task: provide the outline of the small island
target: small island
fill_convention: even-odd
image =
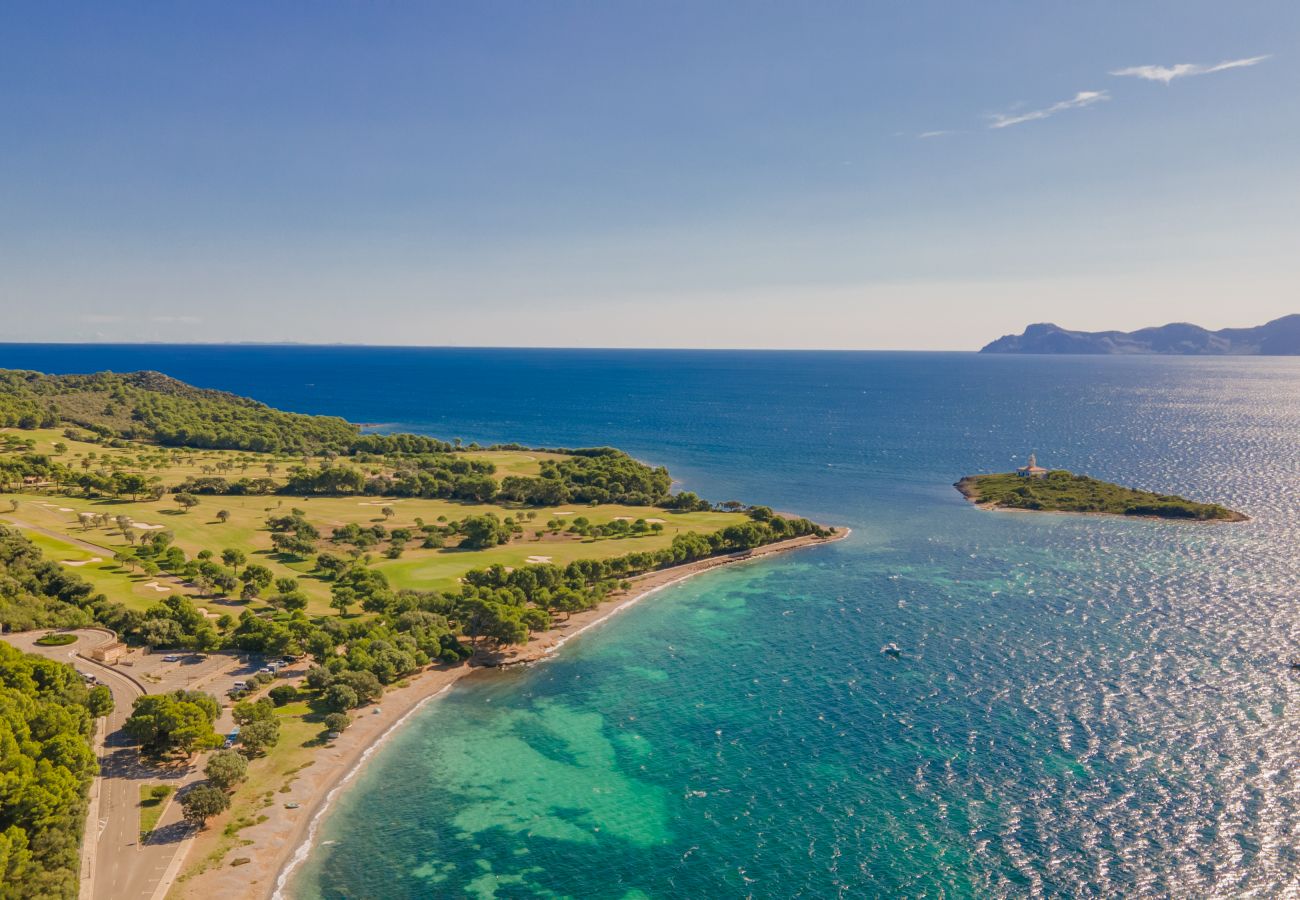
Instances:
[[[1112,515],[1198,521],[1238,522],[1247,520],[1248,516],[1218,504],[1196,502],[1176,495],[1162,494],[1130,488],[1062,470],[1048,470],[1038,465],[1032,454],[1028,465],[1009,473],[975,475],[964,477],[954,485],[962,494],[977,505],[988,508]]]

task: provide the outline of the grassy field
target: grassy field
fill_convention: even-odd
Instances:
[[[65,437],[62,429],[0,429],[0,435],[33,442],[32,452],[48,455],[67,465],[89,469],[105,468],[148,476],[159,476],[169,485],[195,476],[218,475],[230,478],[269,476],[282,477],[288,468],[306,462],[303,456],[227,450],[208,450],[164,447],[132,442],[128,448],[110,448]],[[494,476],[499,480],[510,475],[536,476],[539,472],[542,459],[562,460],[565,455],[539,451],[475,450],[462,452],[465,458],[490,462],[498,468]],[[383,464],[358,464],[342,459],[338,464],[358,468],[372,475],[388,471],[392,468]],[[63,445],[67,450],[58,451],[55,445]]]
[[[140,785],[140,829],[141,841],[145,840],[157,826],[172,791],[170,787],[166,786],[167,793],[162,796],[155,796],[154,792],[160,785]]]
[[[1246,517],[1220,505],[1195,502],[1182,497],[1139,490],[1063,471],[1053,471],[1043,478],[1022,478],[1013,473],[968,476],[955,485],[963,494],[977,503],[1003,508],[1049,511],[1104,514],[1209,521],[1239,521]]]
[[[206,549],[218,556],[227,548],[243,551],[249,562],[266,566],[276,576],[296,577],[309,600],[308,614],[331,615],[329,582],[312,573],[313,562],[274,552],[266,519],[298,509],[323,534],[316,550],[344,554],[347,548],[327,540],[335,528],[353,523],[362,527],[407,528],[417,535],[397,559],[385,558],[386,542],[372,549],[373,567],[383,572],[395,588],[452,590],[464,572],[496,563],[513,567],[539,562],[565,563],[582,558],[600,559],[667,546],[676,534],[691,531],[707,533],[747,519],[741,512],[673,512],[654,507],[569,505],[546,508],[523,508],[442,500],[370,497],[200,496],[198,506],[185,512],[168,493],[161,500],[93,498],[30,490],[0,498],[0,521],[29,526],[28,535],[51,558],[71,566],[108,597],[140,610],[175,591],[191,595],[213,613],[233,612],[262,602],[197,596],[196,590],[164,575],[146,576],[114,563],[114,554],[131,548],[116,523],[85,527],[79,517],[84,513],[128,517],[139,535],[166,528],[189,558]],[[221,463],[232,478],[245,466],[251,474],[263,474],[269,464],[280,474],[299,459],[230,451],[179,451],[140,444],[121,450],[66,440],[59,431],[4,431],[0,433],[35,439],[37,452],[54,452],[55,442],[68,445],[60,460],[83,459],[97,467],[116,463],[122,470],[152,474],[168,487]],[[524,528],[509,543],[481,550],[420,548],[419,520],[427,524],[445,523],[484,513],[516,518]],[[579,516],[598,526],[620,519],[643,519],[663,525],[659,533],[595,539],[548,528],[546,523],[560,519],[567,525]],[[536,474],[541,459],[558,455],[527,451],[475,451],[497,467],[496,476]]]
[[[281,802],[298,771],[312,764],[312,751],[322,743],[325,731],[320,715],[314,712],[306,701],[299,700],[277,708],[276,714],[281,726],[279,742],[263,756],[250,759],[247,779],[234,791],[226,826],[220,834],[214,834],[203,856],[189,864],[181,878],[182,882],[220,864],[231,851],[252,844],[241,836],[242,829],[258,822],[263,810],[275,802]]]
[[[70,565],[79,575],[92,584],[96,591],[133,609],[143,610],[174,591],[193,596],[195,592],[166,577],[147,577],[137,571],[133,573],[115,563],[107,547],[102,553],[88,550],[65,538],[57,538],[31,529],[23,532],[49,559]],[[0,515],[0,524],[5,520]]]

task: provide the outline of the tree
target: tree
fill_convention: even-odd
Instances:
[[[89,692],[87,705],[92,717],[99,718],[109,715],[114,710],[114,702],[111,691],[106,685],[95,685]]]
[[[195,495],[185,492],[174,494],[173,500],[187,512],[194,507],[198,505],[199,501]]]
[[[356,707],[360,702],[356,691],[346,684],[336,683],[326,688],[323,700],[334,710],[342,712]]]
[[[365,703],[379,698],[383,692],[383,687],[375,674],[370,671],[351,669],[340,672],[337,677],[337,681],[350,687],[357,695],[359,703]]]
[[[255,563],[247,565],[244,569],[242,577],[245,582],[254,586],[258,593],[267,589],[273,583],[274,575],[272,571],[264,566]]]
[[[483,549],[507,542],[511,532],[491,513],[477,516],[467,516],[460,524],[460,530],[463,536],[460,545],[464,549]]]
[[[139,495],[149,489],[149,483],[145,476],[133,473],[116,473],[112,478],[112,487],[115,494],[119,495],[124,493],[130,494],[133,501],[137,499]]]
[[[232,750],[221,750],[214,754],[208,761],[204,770],[207,780],[216,787],[224,791],[229,791],[246,778],[248,766],[247,758],[240,753]]]
[[[351,723],[351,719],[345,712],[333,712],[328,714],[324,718],[324,723],[328,731],[339,733],[343,732]]]
[[[348,608],[357,601],[357,593],[352,589],[345,586],[336,585],[332,587],[330,605],[339,612],[340,616],[346,616]]]
[[[297,590],[273,595],[268,599],[271,605],[291,612],[305,609],[308,603],[307,594]]]
[[[274,718],[257,720],[240,728],[239,740],[241,745],[249,755],[260,755],[277,743],[279,738],[280,724],[278,720]]]
[[[395,509],[390,506],[385,506],[381,508],[381,512],[385,519],[391,519],[395,513]]]
[[[226,792],[216,787],[208,785],[199,785],[192,788],[183,795],[180,800],[186,820],[202,827],[209,818],[219,814],[229,808],[230,799]]]
[[[243,551],[235,548],[227,548],[222,551],[221,557],[224,564],[232,568],[238,577],[239,567],[246,562],[246,556]]]
[[[216,514],[216,519],[220,522],[224,524],[229,520],[230,514],[228,510],[221,509]]]
[[[124,722],[123,730],[141,745],[159,752],[180,751],[187,755],[200,748],[220,746],[221,740],[212,727],[219,709],[216,699],[200,692],[179,690],[167,694],[147,695],[136,698],[133,705],[133,714]]]
[[[232,717],[237,724],[244,725],[259,721],[274,719],[274,703],[265,697],[255,702],[243,701],[236,703],[232,711]]]
[[[86,691],[76,671],[65,663],[25,654],[0,642],[0,765],[0,870],[0,898],[76,897],[78,848],[84,824],[86,790],[96,770],[90,737],[93,724],[86,706]]]

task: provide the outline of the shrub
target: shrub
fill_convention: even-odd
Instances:
[[[293,701],[298,698],[298,691],[294,686],[285,684],[276,686],[269,691],[268,696],[277,707]]]

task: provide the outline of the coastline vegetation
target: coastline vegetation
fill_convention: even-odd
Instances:
[[[350,725],[352,713],[428,666],[457,666],[477,653],[486,660],[601,602],[637,575],[802,536],[829,537],[832,529],[734,501],[716,505],[688,492],[672,494],[670,473],[607,447],[571,450],[503,445],[487,448],[411,435],[369,435],[342,419],[286,413],[222,392],[200,390],[156,373],[58,376],[0,370],[0,506],[0,625],[13,630],[109,627],[126,643],[155,649],[309,657],[313,664],[300,684],[268,687],[274,675],[255,675],[233,705],[239,735],[232,750],[214,728],[221,702],[208,693],[181,690],[138,697],[123,730],[150,756],[184,760],[208,750],[207,781],[180,796],[186,819],[199,825],[229,809],[231,821],[219,846],[228,850],[270,795],[267,785],[309,765],[312,750]],[[78,701],[99,715],[113,707],[106,687],[87,692],[77,679]],[[142,797],[142,832],[165,800]],[[5,859],[24,871],[28,861],[16,837]],[[85,795],[67,807],[79,834]],[[87,755],[89,728],[76,721]],[[44,642],[66,640],[53,630]]]
[[[1196,502],[1179,496],[1134,489],[1061,470],[1054,470],[1039,478],[1025,478],[1013,473],[966,476],[955,485],[964,496],[981,506],[1009,509],[1101,514],[1201,521],[1243,521],[1246,516],[1218,504]]]
[[[90,692],[72,666],[22,652],[0,642],[0,839],[0,892],[5,896],[73,898],[78,892],[79,852],[87,806],[87,790],[98,767],[90,743],[93,721]]]

